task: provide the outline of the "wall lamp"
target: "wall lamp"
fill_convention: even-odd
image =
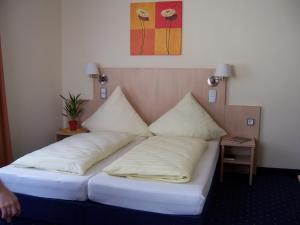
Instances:
[[[96,63],[88,63],[87,65],[86,63],[85,70],[85,74],[90,76],[92,78],[98,78],[98,80],[100,83],[102,85],[106,83],[107,83],[108,79],[106,75],[105,74],[101,74],[99,68],[98,64]]]
[[[227,77],[231,77],[232,75],[232,70],[231,65],[227,64],[218,64],[215,71],[214,75],[210,76],[207,81],[209,86],[214,87],[218,85],[219,81],[223,81],[223,79]]]

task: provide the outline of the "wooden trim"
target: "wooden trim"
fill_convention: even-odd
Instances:
[[[6,103],[5,86],[4,76],[3,69],[3,62],[2,55],[1,40],[0,42],[0,93],[0,134],[1,138],[0,139],[0,150],[1,148],[0,155],[0,165],[3,166],[11,162],[12,160],[12,149],[11,145],[9,129],[8,118],[7,107]]]

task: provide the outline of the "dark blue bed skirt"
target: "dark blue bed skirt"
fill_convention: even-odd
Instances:
[[[41,225],[117,225],[201,225],[201,215],[194,216],[176,215],[170,215],[141,211],[106,205],[89,201],[73,201],[52,199],[30,196],[21,194],[17,194],[22,206],[22,213],[19,219],[15,217],[12,224],[27,224],[23,221],[30,221],[28,224]],[[0,224],[6,224],[5,222],[1,221]]]

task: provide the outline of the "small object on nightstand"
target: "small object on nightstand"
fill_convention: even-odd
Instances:
[[[232,142],[240,143],[240,144],[242,143],[251,141],[251,139],[249,138],[242,137],[236,136],[230,137],[232,136],[226,136],[228,137],[224,137],[224,140]]]
[[[249,166],[249,185],[252,185],[252,179],[253,173],[255,170],[255,164],[254,160],[255,156],[255,149],[256,145],[255,140],[254,138],[248,138],[232,136],[226,136],[221,139],[221,156],[220,177],[220,181],[223,182],[224,164],[240,165],[244,165]],[[245,149],[249,151],[247,155],[245,154],[238,154],[226,153],[227,149],[234,149],[238,151],[245,150]]]
[[[73,135],[81,133],[85,133],[89,132],[87,129],[83,128],[78,128],[74,131],[73,131],[68,128],[62,128],[58,130],[56,134],[56,140],[59,141],[67,137],[69,137]]]
[[[228,154],[224,154],[224,160],[232,160],[232,161],[236,159],[236,156],[234,154],[230,154],[226,153]]]

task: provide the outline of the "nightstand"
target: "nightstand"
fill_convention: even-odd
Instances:
[[[221,145],[221,156],[220,177],[220,181],[223,182],[224,164],[240,165],[244,165],[249,167],[249,185],[252,185],[252,179],[253,173],[255,169],[255,160],[254,162],[255,154],[255,148],[256,146],[255,139],[253,138],[246,142],[240,143],[230,140],[230,136],[224,136],[226,137],[222,137],[220,145]],[[233,157],[224,157],[224,155],[228,153],[226,152],[230,152]]]
[[[83,128],[78,128],[77,130],[73,131],[72,131],[68,128],[61,128],[63,129],[59,129],[56,134],[56,140],[59,141],[67,137],[77,134],[81,133],[85,133],[90,132],[87,129]]]

